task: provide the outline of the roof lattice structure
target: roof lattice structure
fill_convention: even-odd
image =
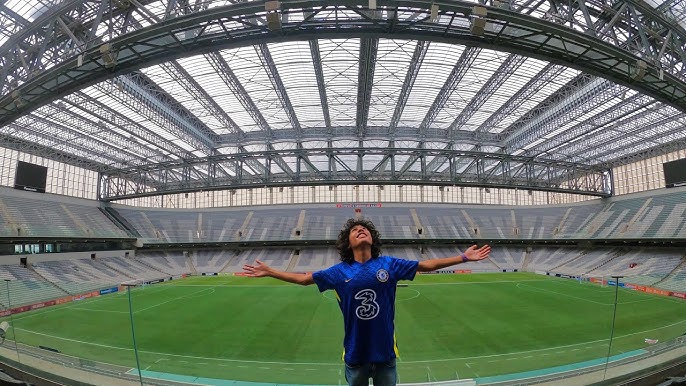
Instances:
[[[98,171],[103,176],[103,199],[202,189],[298,184],[419,183],[511,187],[606,195],[609,168],[686,147],[686,75],[684,67],[686,34],[686,6],[683,0],[552,1],[380,1],[374,10],[367,1],[342,1],[110,0],[0,0],[0,145]]]

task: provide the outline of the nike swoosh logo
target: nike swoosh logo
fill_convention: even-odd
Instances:
[[[353,279],[350,278],[345,280],[346,283],[351,281]]]

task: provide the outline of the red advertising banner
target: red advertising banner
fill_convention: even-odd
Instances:
[[[55,304],[62,304],[67,303],[73,301],[73,296],[69,296],[61,298],[55,300]]]
[[[686,293],[677,292],[673,292],[672,295],[672,296],[677,297],[682,299],[686,299]]]
[[[47,307],[52,306],[56,304],[56,302],[55,300],[51,300],[49,301],[43,302],[34,304],[30,306],[31,311],[32,310]]]
[[[645,287],[645,292],[648,293],[661,295],[666,296],[670,296],[671,292],[672,291],[668,291],[650,287]]]
[[[454,273],[457,274],[468,274],[472,273],[472,270],[455,270]]]

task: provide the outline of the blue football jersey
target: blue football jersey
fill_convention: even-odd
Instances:
[[[344,344],[344,360],[351,365],[372,362],[387,362],[398,356],[394,333],[394,323],[396,284],[399,280],[413,280],[417,271],[418,262],[387,256],[381,256],[371,259],[363,264],[355,261],[351,263],[342,262],[327,269],[313,273],[313,279],[321,292],[331,289],[335,291],[343,316],[345,333]]]

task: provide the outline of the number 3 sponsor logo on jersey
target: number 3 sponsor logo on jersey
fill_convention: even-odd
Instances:
[[[369,320],[375,318],[379,313],[380,306],[376,301],[376,294],[374,290],[368,289],[365,289],[358,291],[354,298],[361,301],[361,305],[356,308],[356,316],[360,319],[365,320]]]

